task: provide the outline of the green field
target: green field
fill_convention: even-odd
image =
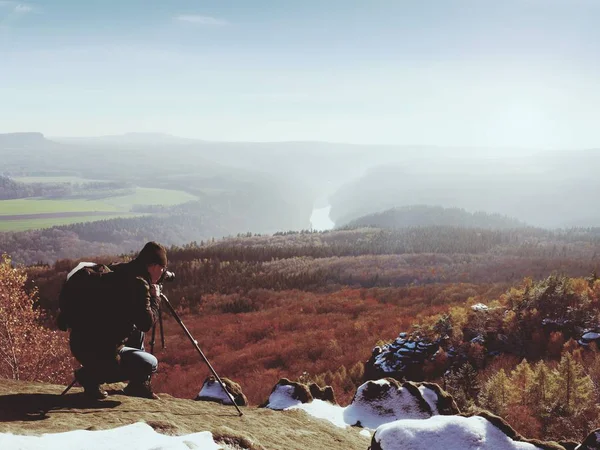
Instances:
[[[131,209],[134,205],[159,205],[172,206],[190,201],[197,200],[197,197],[183,191],[138,187],[133,194],[89,200],[79,198],[73,199],[56,199],[32,198],[0,201],[0,231],[20,231],[81,222],[87,222],[119,217],[131,217],[143,215],[130,213]]]
[[[0,232],[14,232],[45,228],[49,228],[53,226],[66,225],[83,222],[89,222],[117,218],[137,217],[145,215],[143,214],[137,214],[121,213],[119,214],[109,214],[102,216],[85,216],[43,219],[9,220],[2,220],[0,216]]]

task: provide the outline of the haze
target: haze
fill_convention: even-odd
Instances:
[[[108,135],[129,132],[163,132],[191,138],[220,141],[275,141],[314,140],[352,143],[546,149],[599,147],[597,122],[600,115],[600,3],[594,0],[425,1],[266,1],[129,1],[77,2],[63,0],[27,2],[1,0],[0,5],[0,132],[39,131],[50,137]]]

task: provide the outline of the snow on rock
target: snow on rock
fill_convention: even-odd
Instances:
[[[433,415],[438,415],[439,413],[437,406],[438,398],[438,394],[433,390],[426,386],[422,385],[418,387],[419,391],[431,409]]]
[[[594,331],[590,330],[585,332],[578,341],[579,344],[583,346],[587,346],[592,342],[598,342],[600,339],[600,333],[594,330]]]
[[[472,450],[531,450],[543,448],[530,443],[514,440],[490,422],[486,418],[478,416],[467,417],[459,416],[434,416],[424,420],[400,420],[381,425],[372,437],[371,450],[447,450],[451,449]]]
[[[365,437],[370,438],[372,437],[372,433],[368,430],[366,429],[364,429],[360,431],[359,434]]]
[[[486,311],[489,309],[488,306],[482,303],[479,303],[472,305],[471,308],[473,311]]]
[[[425,419],[431,417],[435,412],[423,395],[423,391],[432,403],[436,403],[437,394],[425,387],[422,392],[415,383],[409,382],[401,383],[391,377],[374,381],[368,381],[359,387],[350,405],[344,410],[344,419],[346,423],[373,429],[384,423],[400,419]]]
[[[314,399],[318,399],[329,402],[333,404],[337,404],[332,386],[319,387],[316,383],[310,383],[308,386],[310,392]]]
[[[209,376],[204,382],[202,388],[194,400],[208,401],[212,401],[224,404],[225,405],[232,405],[232,401],[223,388],[224,386],[233,397],[237,406],[247,406],[248,402],[246,397],[243,393],[240,385],[225,377],[220,378],[224,385],[220,385],[214,376]]]
[[[422,379],[422,371],[425,361],[433,358],[440,348],[440,341],[430,341],[424,338],[409,337],[404,331],[392,342],[383,346],[376,346],[373,350],[371,357],[365,364],[365,377],[368,379],[377,379],[389,376],[398,379]]]
[[[121,449],[134,450],[156,450],[160,449],[169,450],[187,450],[194,448],[205,450],[216,450],[222,448],[214,442],[212,434],[208,431],[179,436],[170,436],[159,434],[150,426],[141,422],[108,430],[91,431],[87,430],[79,430],[60,433],[44,434],[40,436],[25,436],[0,433],[0,449],[55,450],[78,450],[82,449],[91,450]]]
[[[307,386],[301,383],[291,381],[286,378],[282,378],[274,387],[264,407],[276,410],[281,410],[305,403],[313,402],[313,397]]]

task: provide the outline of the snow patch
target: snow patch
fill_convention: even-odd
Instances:
[[[222,448],[214,442],[211,432],[207,431],[180,436],[169,436],[158,433],[150,426],[145,423],[140,422],[108,430],[89,431],[85,430],[79,430],[60,433],[44,434],[40,436],[25,436],[0,433],[0,448],[15,450],[113,450],[117,449],[138,450],[187,450],[195,448],[205,450],[217,450]]]
[[[430,417],[430,414],[421,410],[416,399],[406,388],[402,387],[398,388],[387,380],[382,379],[375,381],[370,381],[365,383],[358,388],[352,403],[344,412],[344,419],[346,423],[353,425],[360,423],[362,427],[374,429],[385,423],[400,419],[424,419]],[[377,390],[381,391],[378,393],[372,393]]]
[[[378,443],[382,450],[447,450],[451,449],[472,450],[490,449],[497,450],[531,450],[539,448],[530,443],[514,441],[483,417],[475,416],[469,418],[458,416],[434,416],[424,420],[400,420],[381,425],[374,434],[373,440]]]
[[[300,400],[293,398],[294,390],[294,386],[290,385],[277,385],[276,387],[269,397],[268,403],[265,407],[276,410],[282,410],[294,406],[303,404]]]
[[[197,397],[208,398],[216,400],[221,402],[226,405],[231,405],[233,404],[230,398],[226,393],[224,389],[226,389],[226,385],[220,385],[218,381],[207,380],[204,384],[202,388]]]
[[[344,419],[344,412],[345,408],[319,399],[314,399],[313,402],[296,405],[286,409],[299,409],[303,410],[313,417],[327,420],[336,426],[342,428],[348,427],[348,425]]]
[[[438,415],[439,413],[437,406],[438,401],[438,397],[437,393],[433,390],[425,386],[419,386],[419,390],[421,394],[430,407],[433,415]]]
[[[482,303],[479,303],[472,305],[471,308],[473,311],[486,311],[489,309],[488,306]]]

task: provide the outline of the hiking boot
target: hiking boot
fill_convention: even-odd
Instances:
[[[87,385],[83,387],[84,389],[84,395],[89,398],[95,400],[100,400],[104,399],[108,397],[108,393],[100,387],[101,386],[96,384],[94,385]]]
[[[84,395],[89,398],[95,400],[101,400],[107,398],[108,394],[105,390],[101,389],[101,385],[90,379],[86,370],[83,367],[75,370],[75,377],[84,390]]]
[[[154,393],[153,393],[150,381],[140,382],[135,382],[131,381],[123,390],[123,393],[128,396],[159,400],[159,397]]]

